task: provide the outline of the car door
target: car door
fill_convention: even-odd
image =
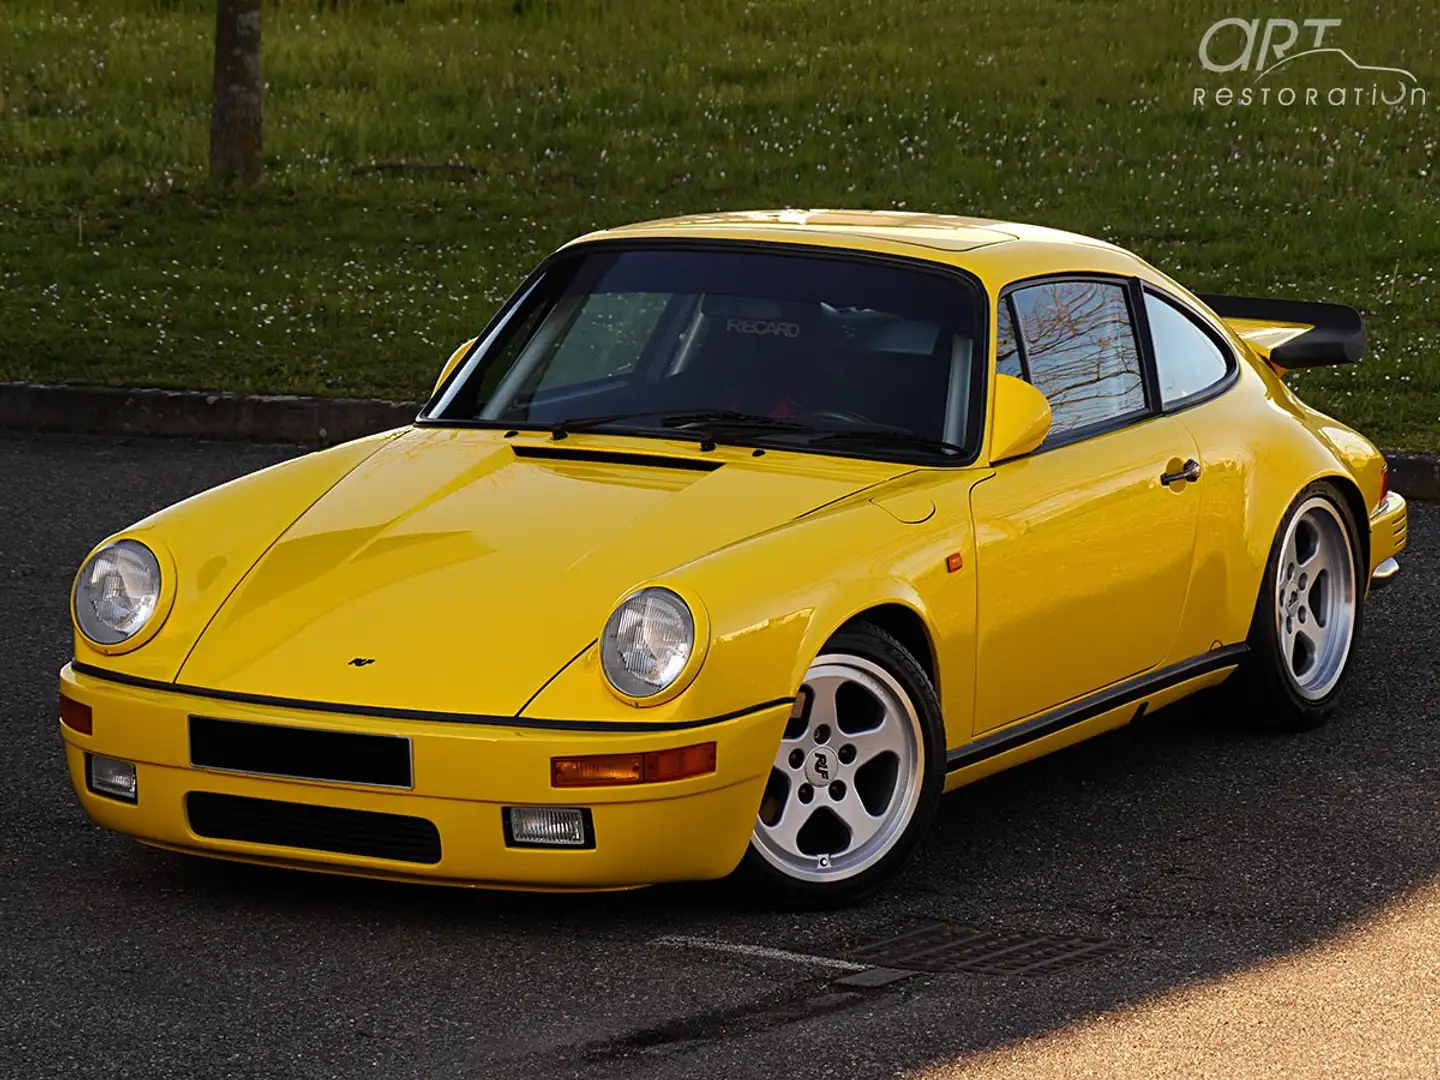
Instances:
[[[1044,444],[1031,455],[1001,464],[972,490],[978,581],[975,733],[979,734],[1044,712],[1155,666],[1166,657],[1176,634],[1190,579],[1198,516],[1195,442],[1181,421],[1163,414],[1143,326],[1143,300],[1138,283],[1116,278],[1055,278],[1014,287],[1001,297],[997,321],[998,371],[1026,379],[1046,394],[1053,411],[1052,429]]]

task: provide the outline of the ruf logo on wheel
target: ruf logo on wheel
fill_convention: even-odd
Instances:
[[[830,780],[830,774],[829,755],[823,750],[817,750],[814,755],[813,768],[816,776],[820,779],[826,781]]]

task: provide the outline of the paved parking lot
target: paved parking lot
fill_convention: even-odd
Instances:
[[[1439,637],[1429,587],[1440,578],[1440,512],[1415,506],[1403,579],[1373,604],[1348,707],[1326,730],[1293,739],[1219,732],[1184,707],[950,796],[922,856],[885,896],[852,910],[815,916],[752,911],[716,887],[669,888],[598,897],[551,897],[381,884],[215,863],[149,850],[91,827],[68,791],[55,724],[55,672],[70,655],[66,599],[74,568],[96,539],[176,499],[288,455],[289,449],[169,441],[11,437],[0,440],[0,627],[0,713],[8,735],[0,853],[0,924],[6,942],[0,976],[0,1075],[22,1077],[667,1077],[881,1077],[956,1061],[1031,1039],[1133,1006],[1285,970],[1292,952],[1319,953],[1425,890],[1440,870]],[[1096,961],[1048,975],[923,974],[871,989],[836,984],[847,971],[818,961],[929,922],[1115,938],[1124,948]],[[1304,1020],[1308,1004],[1303,979],[1286,992],[1241,994],[1277,1034]],[[1407,951],[1405,936],[1380,935],[1389,945],[1350,949],[1344,969],[1357,972]],[[1076,1063],[1103,1070],[1093,1045]]]

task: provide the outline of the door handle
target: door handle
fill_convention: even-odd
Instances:
[[[1178,471],[1162,473],[1160,479],[1161,485],[1168,486],[1181,481],[1197,482],[1201,474],[1201,465],[1193,458],[1185,461],[1182,467]]]

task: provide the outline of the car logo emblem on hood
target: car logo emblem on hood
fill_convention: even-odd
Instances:
[[[374,658],[356,657],[347,662],[350,666],[361,667],[369,665],[375,662]]]

